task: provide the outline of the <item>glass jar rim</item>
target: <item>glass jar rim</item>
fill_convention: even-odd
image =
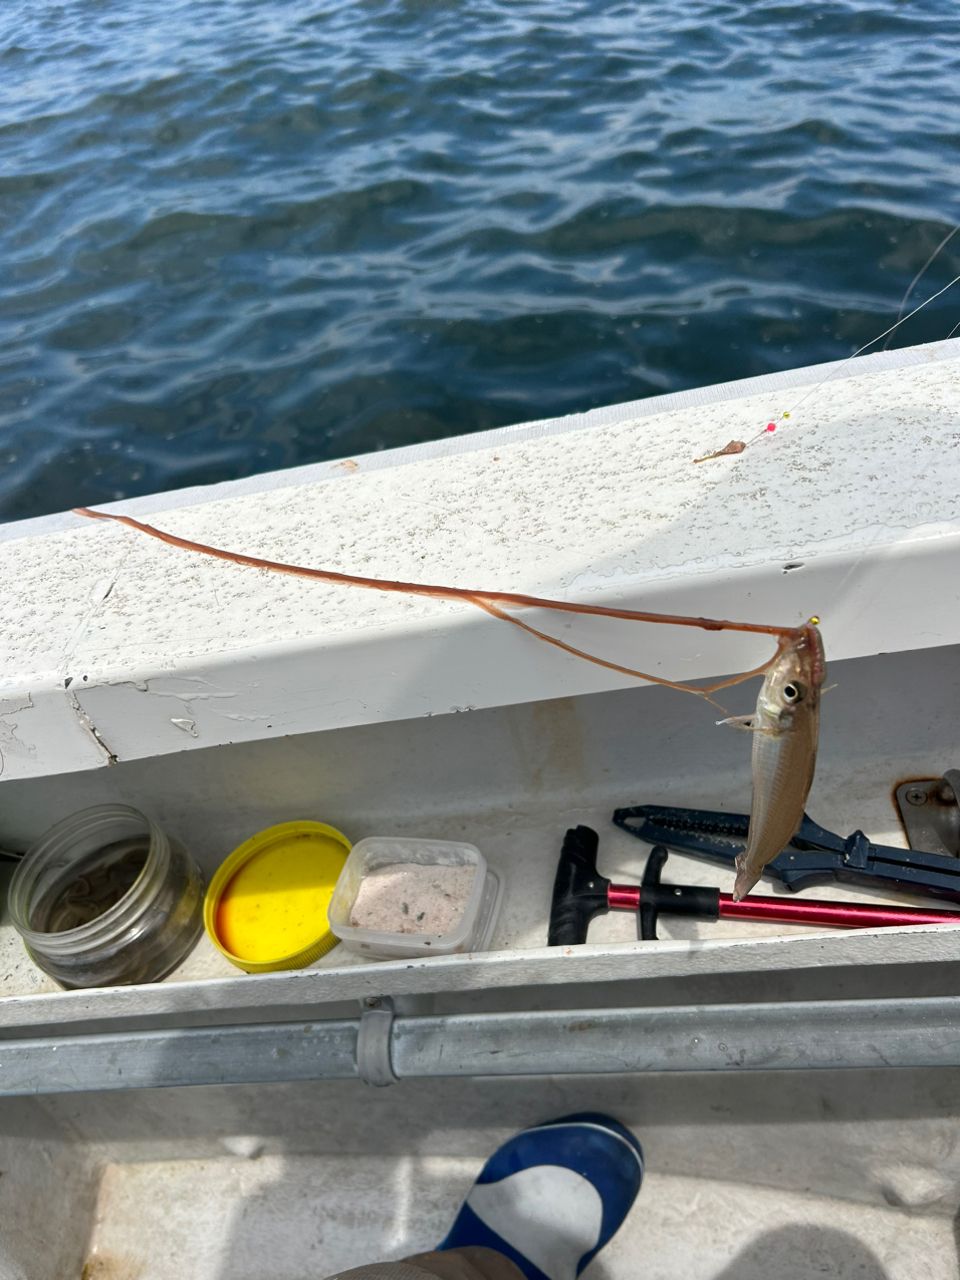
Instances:
[[[131,910],[137,911],[146,905],[147,891],[158,870],[162,876],[171,856],[167,836],[148,816],[133,806],[116,803],[93,806],[73,813],[53,824],[26,852],[13,874],[8,891],[8,906],[13,924],[26,944],[57,951],[102,942],[115,926],[129,920]],[[34,929],[29,922],[30,894],[45,864],[46,856],[59,851],[66,839],[82,832],[82,824],[95,820],[134,820],[144,829],[149,841],[144,863],[133,883],[115,903],[95,919],[71,929],[53,932]]]

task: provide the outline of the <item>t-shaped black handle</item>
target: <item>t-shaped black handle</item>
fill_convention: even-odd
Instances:
[[[719,916],[720,895],[718,889],[695,886],[661,885],[661,873],[669,855],[667,847],[658,844],[649,853],[641,883],[638,917],[638,939],[643,940],[657,940],[657,926],[658,914],[662,911],[668,914],[685,915],[715,921]]]
[[[554,946],[575,945],[585,942],[591,920],[608,910],[611,882],[597,872],[598,834],[591,828],[582,825],[566,831],[554,883],[547,945]],[[649,854],[639,893],[628,886],[614,886],[614,907],[632,909],[639,895],[638,936],[641,940],[655,940],[659,912],[713,920],[718,919],[720,895],[718,889],[693,886],[661,885],[660,877],[668,856],[668,849],[658,844]]]
[[[587,826],[581,825],[567,831],[563,843],[554,883],[548,937],[548,946],[575,945],[586,941],[589,924],[595,916],[608,911],[608,889],[610,882],[597,872],[597,858],[599,839],[597,832]]]
[[[657,940],[657,922],[659,906],[656,895],[656,888],[659,887],[662,870],[668,858],[668,850],[663,846],[655,846],[648,856],[641,883],[641,899],[637,922],[638,936],[639,940]]]

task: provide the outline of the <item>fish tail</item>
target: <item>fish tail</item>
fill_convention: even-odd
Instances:
[[[735,902],[741,901],[760,878],[760,873],[750,870],[742,854],[736,858],[737,873],[732,897]]]

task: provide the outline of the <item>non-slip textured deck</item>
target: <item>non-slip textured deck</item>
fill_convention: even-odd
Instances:
[[[301,1280],[319,1280],[344,1268],[431,1248],[441,1238],[479,1167],[477,1160],[456,1157],[328,1158],[257,1156],[253,1139],[249,1153],[209,1160],[189,1160],[108,1166],[102,1178],[87,1280]],[[659,1175],[652,1170],[625,1227],[585,1274],[585,1280],[804,1280],[822,1276],[842,1280],[957,1280],[957,1255],[951,1219],[706,1179]]]

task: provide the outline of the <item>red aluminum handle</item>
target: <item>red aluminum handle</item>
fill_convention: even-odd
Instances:
[[[960,924],[960,911],[937,911],[924,908],[891,906],[806,899],[788,899],[774,896],[754,895],[736,903],[731,894],[721,893],[719,897],[719,918],[845,928],[863,928],[931,924]],[[608,890],[609,909],[638,911],[641,903],[641,887],[611,884]],[[661,902],[660,911],[669,911]]]

